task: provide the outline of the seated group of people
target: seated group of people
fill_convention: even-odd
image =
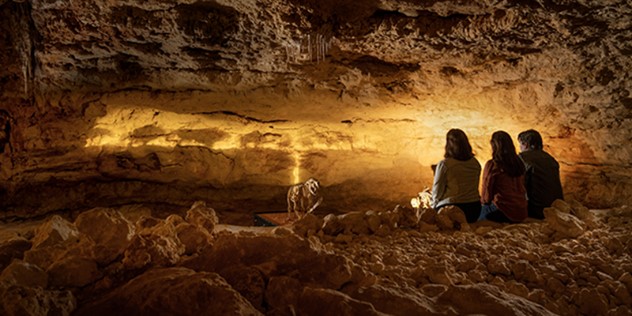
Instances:
[[[447,133],[444,158],[436,166],[432,191],[432,206],[437,211],[448,205],[458,206],[465,214],[467,221],[471,223],[481,220],[509,223],[521,222],[528,217],[543,219],[543,209],[550,206],[555,199],[564,199],[559,174],[559,164],[551,155],[543,151],[542,136],[533,129],[519,133],[518,138],[521,153],[517,154],[512,140],[509,134],[503,131],[493,132],[491,140],[492,158],[484,165],[482,191],[479,195],[479,184],[481,165],[475,158],[467,136],[461,129],[452,129]]]

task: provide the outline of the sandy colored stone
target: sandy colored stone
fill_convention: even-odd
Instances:
[[[324,217],[324,222],[322,228],[322,229],[325,234],[332,235],[336,235],[340,233],[345,229],[344,227],[337,215],[331,214],[329,214]]]
[[[184,221],[180,216],[170,215],[166,220],[157,222],[157,224],[138,230],[136,235],[132,239],[124,254],[123,263],[127,268],[141,268],[149,265],[162,267],[171,266],[180,260],[180,256],[184,254],[186,249],[185,245],[179,240],[176,228],[173,223],[184,223]]]
[[[243,297],[251,303],[253,307],[260,311],[264,312],[264,300],[266,281],[263,274],[256,267],[236,266],[229,266],[219,272],[219,273],[229,285]]]
[[[197,272],[183,268],[166,268],[147,271],[111,293],[99,299],[84,306],[77,311],[77,315],[109,315],[120,314],[149,315],[157,313],[162,313],[172,315],[262,315],[249,302],[227,284],[225,280],[215,273],[205,272]]]
[[[79,232],[75,226],[75,225],[68,221],[57,215],[53,215],[43,224],[35,230],[35,235],[32,240],[33,245],[33,249],[55,246],[65,242],[72,242],[79,239]]]
[[[412,208],[405,206],[397,205],[393,211],[399,214],[398,227],[405,228],[414,228],[418,227],[418,224],[421,219],[421,210]]]
[[[77,306],[77,301],[70,290],[46,290],[40,287],[33,287],[15,286],[7,287],[0,286],[0,314],[5,315],[48,315],[52,313],[59,315],[72,315]]]
[[[20,260],[14,260],[5,268],[0,275],[0,283],[9,284],[14,284],[25,287],[38,287],[45,288],[47,287],[49,278],[46,272],[37,266]]]
[[[20,259],[24,257],[24,252],[31,248],[32,244],[30,240],[17,236],[5,241],[0,242],[0,271],[9,265],[13,259]]]
[[[267,277],[289,274],[303,282],[319,284],[323,287],[337,289],[352,279],[351,262],[343,256],[323,252],[320,245],[314,244],[314,240],[306,240],[295,235],[283,236],[273,235],[253,236],[255,235],[226,233],[217,235],[212,246],[204,251],[200,256],[188,262],[187,266],[196,270],[215,271],[224,267],[237,265],[250,266],[258,266],[261,272]]]
[[[370,232],[368,224],[365,219],[365,212],[352,212],[344,214],[338,216],[339,220],[342,226],[344,226],[344,234],[348,235],[350,234],[365,235]]]
[[[197,226],[187,223],[181,223],[176,226],[176,232],[178,238],[185,248],[184,254],[189,255],[193,254],[198,252],[205,247],[211,244],[212,240],[212,237],[205,228]]]
[[[431,265],[424,267],[424,271],[430,282],[445,285],[452,285],[453,283],[449,274],[450,270],[444,265],[438,264],[436,265]]]
[[[286,276],[280,276],[276,277],[271,277],[268,281],[268,283],[265,289],[265,300],[269,305],[271,310],[280,309],[284,307],[292,306],[294,309],[298,304],[298,300],[302,292],[303,287],[299,280]]]
[[[584,224],[576,217],[568,213],[564,212],[552,207],[544,209],[545,220],[549,226],[549,228],[553,230],[557,233],[562,237],[567,238],[576,238],[583,234],[585,230]]]
[[[323,226],[324,220],[310,213],[304,216],[300,219],[294,223],[293,228],[295,233],[299,235],[308,237],[313,235],[317,233]]]
[[[130,243],[135,231],[134,226],[119,212],[112,209],[97,208],[81,213],[74,222],[79,232],[91,238],[95,243],[95,247],[94,252],[96,261],[101,264],[106,264],[112,261],[122,254]]]
[[[357,314],[368,315],[387,315],[376,310],[374,306],[369,303],[354,299],[340,292],[331,290],[306,287],[303,290],[299,298],[298,305],[296,309],[297,314],[304,315],[353,315]]]
[[[365,216],[366,216],[365,219],[371,233],[376,233],[379,229],[382,223],[381,218],[377,212],[373,211],[368,211]]]
[[[449,206],[442,207],[436,215],[435,219],[438,227],[439,227],[443,230],[458,230],[467,231],[472,230],[467,222],[465,215],[461,209],[457,207],[452,205],[447,205]]]
[[[449,287],[447,291],[440,295],[438,299],[439,302],[453,306],[458,313],[479,314],[527,315],[555,315],[540,305],[517,296],[499,291],[497,287],[484,284],[477,285],[457,286]]]
[[[216,214],[214,209],[207,207],[205,202],[197,201],[191,207],[187,212],[185,219],[189,223],[205,229],[211,234],[213,233],[215,227],[219,221]]]
[[[585,314],[598,315],[596,314],[602,315],[606,314],[608,310],[608,299],[604,295],[599,293],[595,288],[583,288],[579,293],[577,305],[579,306],[579,311]]]
[[[560,199],[556,199],[551,205],[550,207],[555,208],[562,212],[566,214],[573,214],[573,208],[570,204],[565,201]]]
[[[61,259],[53,263],[47,270],[49,277],[49,283],[53,286],[68,288],[78,287],[82,287],[94,282],[101,277],[101,273],[97,267],[97,263],[93,260],[86,258],[73,256],[61,258]]]

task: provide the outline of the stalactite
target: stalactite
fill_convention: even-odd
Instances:
[[[301,36],[298,40],[285,44],[286,62],[291,64],[298,63],[309,63],[314,62],[318,63],[326,60],[327,53],[331,47],[332,38],[329,38],[324,35],[316,33],[317,34],[309,34],[305,36]]]

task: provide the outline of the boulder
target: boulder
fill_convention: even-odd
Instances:
[[[323,226],[324,220],[321,218],[310,213],[309,213],[304,215],[304,216],[293,223],[293,229],[296,234],[300,236],[307,237],[311,236],[317,233]]]
[[[399,214],[398,227],[405,228],[417,228],[421,217],[421,211],[418,209],[414,209],[399,205],[397,205],[393,211],[394,212]]]
[[[4,269],[0,275],[0,283],[17,285],[27,287],[37,287],[46,288],[48,285],[48,276],[46,272],[36,265],[20,260],[14,260],[11,264]]]
[[[386,315],[379,312],[369,303],[354,299],[343,293],[334,290],[328,289],[305,287],[300,295],[298,305],[296,309],[297,315],[350,315]]]
[[[79,232],[75,226],[75,225],[64,219],[58,215],[53,215],[43,224],[36,228],[34,237],[32,238],[33,248],[41,248],[59,245],[68,242],[76,242],[79,238]]]
[[[22,237],[16,236],[7,240],[0,242],[0,271],[9,265],[13,259],[22,259],[24,255],[25,251],[31,248],[32,242]]]
[[[78,309],[75,315],[88,315],[93,316],[108,315],[263,315],[243,297],[230,286],[222,277],[215,273],[205,272],[196,272],[187,268],[174,267],[172,268],[162,268],[150,270],[135,278],[107,295],[85,305]]]
[[[70,290],[47,290],[40,287],[11,286],[7,287],[0,285],[0,315],[65,315],[63,316],[72,315],[77,306],[77,302]]]
[[[458,207],[453,205],[449,205],[441,208],[437,213],[435,219],[438,227],[444,230],[453,230],[470,231],[471,229],[467,221],[464,212]]]
[[[334,236],[344,231],[345,228],[339,218],[339,217],[333,214],[329,214],[324,217],[323,222],[322,231],[326,234],[332,236]]]
[[[230,286],[251,303],[253,307],[263,312],[264,310],[264,295],[266,282],[262,273],[256,267],[248,267],[241,265],[237,266],[231,266],[221,270],[219,274],[223,277]]]
[[[124,253],[123,263],[126,268],[131,269],[135,269],[142,268],[148,265],[152,266],[163,267],[171,266],[178,262],[186,249],[185,245],[179,240],[176,228],[173,223],[184,223],[184,221],[180,216],[170,215],[167,219],[158,221],[155,225],[138,230]]]
[[[95,261],[90,259],[78,256],[62,257],[50,266],[47,271],[51,285],[67,288],[74,287],[82,287],[92,283],[101,277],[101,273],[99,270]]]
[[[134,226],[119,212],[115,210],[106,208],[97,208],[81,213],[75,221],[75,225],[80,232],[92,239],[95,243],[95,247],[94,252],[96,261],[100,264],[104,265],[111,262],[123,253],[130,243],[135,231]]]
[[[198,201],[193,204],[191,208],[187,211],[185,219],[189,223],[198,227],[206,229],[208,233],[212,234],[215,228],[219,221],[217,216],[215,210],[206,206],[206,203],[202,201]]]
[[[275,276],[290,275],[302,282],[317,284],[325,288],[339,289],[343,285],[352,279],[351,261],[343,256],[327,253],[313,238],[307,239],[294,235],[254,235],[246,233],[236,233],[224,232],[217,235],[212,245],[197,257],[187,261],[186,266],[197,271],[220,271],[226,267],[233,266],[256,266],[268,278]]]
[[[553,207],[549,207],[544,209],[545,220],[549,228],[558,234],[561,238],[576,238],[583,234],[585,230],[584,224],[576,217],[569,213],[565,212]]]
[[[451,307],[459,314],[503,315],[513,315],[517,316],[530,315],[549,315],[553,316],[554,314],[539,304],[530,301],[524,298],[503,292],[496,286],[480,283],[482,284],[452,286],[438,297],[437,302]]]
[[[181,242],[184,246],[185,249],[184,254],[191,255],[198,252],[205,247],[209,245],[212,241],[212,237],[209,233],[207,229],[185,222],[177,225],[176,228],[177,237]]]
[[[372,304],[377,311],[390,315],[399,315],[403,316],[410,315],[430,315],[435,314],[434,307],[434,302],[428,297],[422,295],[418,295],[405,291],[400,291],[377,284],[372,286],[360,288],[349,295],[354,299]],[[437,285],[433,284],[425,289],[432,291],[440,292],[445,290],[444,285]],[[429,287],[434,287],[434,289],[430,290]]]

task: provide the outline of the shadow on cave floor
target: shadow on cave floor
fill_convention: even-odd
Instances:
[[[0,223],[40,222],[51,216],[56,215],[73,222],[81,213],[97,207],[105,207],[119,210],[129,218],[135,220],[142,216],[150,216],[163,219],[173,214],[185,217],[193,202],[187,205],[160,203],[129,203],[117,205],[98,206],[59,210],[27,218],[15,217],[0,218]],[[287,213],[287,206],[267,201],[226,201],[222,203],[206,202],[208,206],[215,210],[220,224],[243,226],[256,226],[255,214],[276,212]],[[317,216],[322,218],[329,214],[338,215],[354,211],[369,210],[381,211],[394,209],[396,205],[393,201],[378,200],[368,201],[362,202],[352,202],[324,203],[312,213]]]

